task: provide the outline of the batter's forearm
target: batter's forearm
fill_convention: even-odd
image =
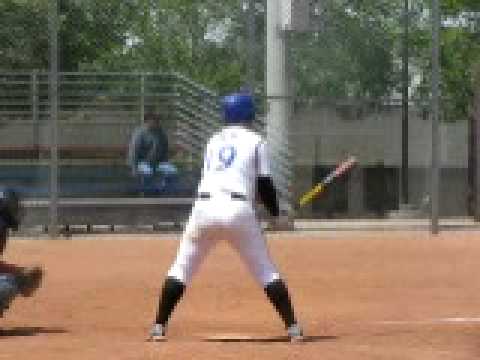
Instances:
[[[277,196],[277,192],[272,180],[270,177],[257,177],[257,188],[259,197],[261,201],[272,216],[278,217],[279,213],[279,205]]]

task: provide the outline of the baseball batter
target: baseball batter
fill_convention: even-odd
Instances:
[[[271,177],[266,144],[262,137],[248,128],[256,116],[252,95],[235,93],[224,98],[223,106],[225,125],[220,131],[213,135],[206,146],[202,176],[198,189],[198,194],[182,237],[175,261],[169,270],[161,292],[156,318],[149,337],[152,342],[165,340],[167,323],[176,305],[205,257],[219,239],[226,239],[239,254],[279,314],[285,325],[289,338],[293,341],[301,341],[304,337],[296,319],[287,288],[277,268],[271,260],[260,224],[256,216],[254,204],[257,195],[273,217],[279,218],[279,206],[275,188]]]

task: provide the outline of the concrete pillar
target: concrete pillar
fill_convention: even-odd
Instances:
[[[347,182],[348,200],[348,215],[352,217],[358,217],[364,214],[364,191],[365,187],[364,180],[364,173],[363,169],[359,167],[356,167],[351,170],[350,175]]]
[[[286,48],[286,39],[285,34],[282,30],[282,18],[287,10],[288,1],[282,0],[267,0],[266,50],[266,85],[267,107],[268,111],[266,120],[266,135],[270,150],[274,180],[280,191],[280,202],[291,211],[291,195],[290,191],[291,187],[291,159],[289,146],[288,131],[288,122],[290,114],[289,84],[288,79]]]

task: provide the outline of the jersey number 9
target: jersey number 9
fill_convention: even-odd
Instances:
[[[222,171],[230,167],[234,161],[236,157],[237,153],[235,147],[231,145],[224,145],[218,149],[217,153],[214,151],[210,152],[207,161],[207,170],[212,169],[216,171]]]

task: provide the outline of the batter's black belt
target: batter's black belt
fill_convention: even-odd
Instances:
[[[234,192],[233,191],[230,195],[232,199],[232,200],[236,200],[247,201],[248,200],[246,195],[240,193]],[[198,194],[198,198],[202,200],[207,200],[211,198],[212,197],[210,193],[202,192]]]

